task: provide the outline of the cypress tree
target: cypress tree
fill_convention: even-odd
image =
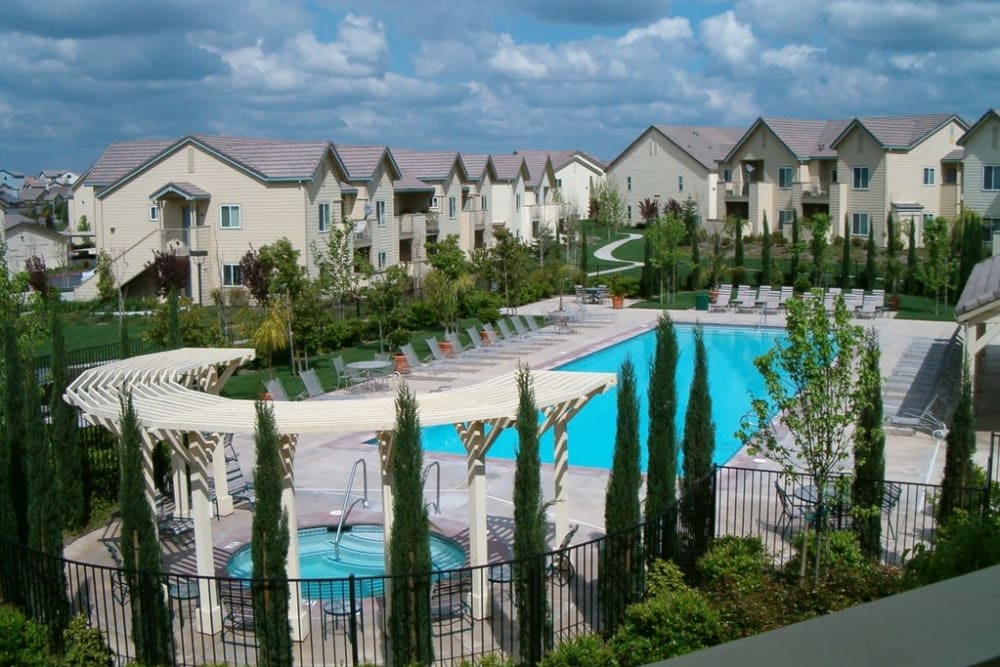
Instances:
[[[257,498],[252,521],[251,557],[254,577],[252,592],[256,634],[261,663],[270,667],[290,667],[292,663],[292,649],[289,618],[290,589],[287,579],[286,562],[289,544],[289,517],[281,505],[282,483],[283,474],[279,448],[279,439],[271,406],[263,401],[257,401],[255,430],[256,466],[254,473],[254,487]]]
[[[545,649],[545,639],[548,616],[544,585],[543,555],[546,549],[545,532],[546,528],[545,513],[541,490],[538,421],[538,414],[528,366],[518,366],[517,377],[519,401],[516,425],[518,436],[513,502],[514,524],[513,548],[515,561],[513,571],[521,664],[536,665],[541,659]]]
[[[638,598],[641,591],[642,561],[637,530],[641,518],[639,496],[641,481],[639,458],[638,405],[634,367],[630,359],[626,357],[618,372],[617,425],[612,464],[607,485],[604,516],[607,541],[601,561],[600,580],[604,632],[611,635],[622,620],[626,607]]]
[[[24,391],[23,374],[16,327],[12,321],[4,322],[5,377],[4,404],[4,415],[6,422],[6,467],[6,494],[4,510],[9,507],[10,511],[0,512],[4,517],[0,519],[4,529],[3,534],[9,535],[20,544],[28,544],[28,528],[27,509],[28,495],[24,445]]]
[[[957,289],[956,293],[960,295],[974,266],[981,260],[983,252],[983,243],[982,239],[983,229],[981,217],[975,211],[964,210],[961,217],[962,223],[962,246],[961,250]]]
[[[392,473],[394,482],[393,521],[389,545],[390,551],[391,597],[389,628],[392,641],[392,663],[401,667],[412,664],[426,665],[433,662],[430,607],[430,579],[427,574],[432,570],[428,516],[423,498],[423,458],[420,440],[420,425],[416,398],[405,383],[400,385],[396,400],[396,428],[392,445],[393,453]]]
[[[161,567],[160,547],[153,515],[145,493],[143,469],[143,445],[138,418],[134,409],[130,390],[122,397],[118,439],[121,475],[119,498],[121,517],[121,549],[131,603],[132,637],[136,652],[136,661],[146,665],[166,665],[172,662],[172,634],[169,613],[162,590],[160,577]]]
[[[580,259],[580,269],[584,276],[585,280],[588,272],[589,253],[587,243],[587,237],[586,233],[581,224],[581,241],[580,250],[581,254]]]
[[[791,281],[794,281],[798,274],[800,248],[800,226],[796,208],[792,208],[792,243],[791,252],[790,271]]]
[[[760,277],[760,286],[768,286],[772,283],[771,270],[771,238],[766,211],[763,214],[763,234],[761,254],[761,263],[762,265]]]
[[[171,286],[168,292],[167,299],[167,344],[170,349],[176,349],[182,347],[182,338],[180,330],[179,315],[179,294],[176,287]]]
[[[877,276],[876,255],[876,248],[874,238],[874,226],[869,224],[868,237],[866,244],[866,255],[865,288],[868,292],[874,289]]]
[[[853,526],[863,553],[871,559],[878,559],[881,555],[881,511],[884,489],[885,451],[885,437],[883,429],[882,383],[879,366],[880,360],[880,351],[877,334],[873,328],[866,332],[861,351],[861,365],[859,371],[860,408],[857,428],[854,435],[854,476],[852,491]]]
[[[650,365],[650,376],[648,394],[649,408],[648,413],[649,422],[647,446],[648,454],[645,511],[647,523],[647,555],[652,558],[673,559],[677,552],[677,514],[676,491],[677,464],[676,413],[677,409],[676,390],[676,370],[678,355],[677,337],[670,316],[664,313],[657,321],[655,354]]]
[[[736,221],[735,233],[734,266],[734,282],[742,282],[745,262],[743,236],[743,220],[738,218]]]
[[[964,362],[963,377],[959,399],[953,414],[946,441],[946,455],[939,509],[938,524],[945,523],[958,509],[969,509],[965,496],[970,485],[973,467],[972,458],[976,448],[975,420],[972,398],[972,385],[968,363]]]
[[[898,249],[898,231],[893,218],[891,210],[886,218],[887,234],[886,261],[886,270],[887,288],[891,294],[895,294],[898,287],[899,270]]]
[[[712,409],[709,389],[707,359],[701,325],[695,328],[695,364],[686,416],[683,443],[683,470],[681,512],[681,520],[685,527],[689,543],[686,555],[686,562],[692,564],[706,552],[714,530],[714,486],[708,478],[713,472],[713,458],[715,443],[715,429],[711,415]]]
[[[77,436],[77,416],[75,408],[66,402],[63,397],[69,383],[68,376],[61,307],[59,300],[55,300],[51,314],[51,344],[52,348],[51,363],[52,388],[49,405],[50,423],[50,437],[53,450],[54,470],[60,492],[65,526],[81,527],[85,524],[87,516],[87,500],[84,492],[83,481],[86,458]]]
[[[129,336],[127,318],[123,315],[120,320],[119,333],[119,347],[120,345],[119,356],[120,359],[125,359],[131,356],[129,340]]]
[[[916,220],[911,220],[908,226],[907,274],[907,290],[910,294],[919,295],[922,291],[919,277],[920,273],[920,269],[918,264],[915,240],[915,234]]]
[[[697,228],[697,219],[695,219],[695,226],[691,233],[691,257],[692,271],[690,275],[690,289],[697,290],[702,287],[702,270],[700,256],[700,251],[699,236]]]
[[[844,233],[842,243],[842,252],[840,282],[841,289],[847,292],[851,287],[851,280],[850,276],[851,262],[851,245],[849,216],[845,213],[844,224]]]

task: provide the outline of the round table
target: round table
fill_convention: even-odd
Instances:
[[[356,370],[361,371],[364,375],[366,379],[366,384],[383,376],[375,373],[392,367],[392,362],[388,360],[383,360],[375,359],[373,360],[358,361],[347,363],[346,367]],[[387,387],[388,385],[388,378],[384,378]]]
[[[324,614],[323,631],[323,636],[326,637],[326,627],[325,616],[328,615],[333,618],[333,626],[335,630],[338,627],[341,619],[348,619],[353,615],[358,616],[358,626],[361,627],[361,606],[357,606],[352,609],[351,604],[349,599],[336,599],[323,602],[322,609]]]

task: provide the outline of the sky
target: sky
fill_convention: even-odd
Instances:
[[[518,149],[580,149],[606,161],[614,158],[651,123],[747,126],[760,116],[819,118],[954,112],[973,123],[989,106],[1000,106],[1000,3],[996,0],[619,0],[354,0],[4,0],[0,15],[0,166],[34,174],[42,168],[85,170],[110,142],[201,134],[316,140],[433,150],[508,153]]]

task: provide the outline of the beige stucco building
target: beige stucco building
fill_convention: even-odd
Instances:
[[[995,109],[990,109],[971,126],[958,142],[964,150],[961,155],[962,164],[962,199],[965,207],[978,213],[983,217],[984,227],[984,241],[993,245],[994,234],[1000,234],[1000,113]]]

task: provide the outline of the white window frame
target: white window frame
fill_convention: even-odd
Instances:
[[[439,208],[439,197],[435,196],[429,197],[429,202],[428,206],[429,210],[433,211],[437,211]]]
[[[378,226],[386,226],[386,200],[376,200],[376,218]]]
[[[155,204],[149,204],[148,217],[149,221],[154,222],[159,222],[159,207]]]
[[[448,215],[449,219],[455,219],[457,215],[457,202],[456,197],[452,196],[448,198]]]
[[[794,182],[794,167],[790,166],[778,166],[778,189],[791,189]]]
[[[632,220],[632,207],[631,205],[627,205],[627,220],[630,221]]]
[[[981,189],[984,191],[995,191],[1000,190],[1000,165],[984,165],[983,166]],[[987,173],[990,173],[991,178],[987,179]]]
[[[520,193],[516,193],[515,196],[515,210],[520,210],[522,205],[522,197]]]
[[[487,195],[481,195],[480,200],[481,198],[481,210],[485,211],[488,210],[488,199]]]
[[[924,167],[923,172],[922,181],[924,186],[935,186],[935,167]]]
[[[678,191],[683,193],[684,189],[684,176],[679,174],[678,179]]]
[[[382,269],[386,268],[387,264],[387,255],[386,251],[377,251],[377,268]]]
[[[867,238],[871,222],[869,214],[865,212],[857,212],[852,214],[851,223],[851,236]],[[861,227],[862,221],[864,225],[863,232],[859,231]]]
[[[852,190],[870,190],[870,169],[866,166],[857,166],[852,168]],[[858,184],[863,180],[864,186]],[[863,179],[859,178],[863,175]]]
[[[239,263],[222,264],[222,283],[223,287],[237,287],[242,286],[242,275],[241,268]],[[239,278],[239,280],[234,280],[234,278]]]
[[[328,202],[323,202],[318,204],[318,230],[322,233],[328,232],[330,228],[331,218],[331,204]]]
[[[219,204],[219,225],[220,229],[232,230],[241,229],[242,227],[242,216],[241,205],[237,204]],[[237,216],[237,224],[233,225],[232,222],[232,213],[235,209]],[[227,225],[224,219],[224,212],[228,212],[229,221]]]
[[[785,225],[791,225],[793,222],[793,217],[794,213],[793,209],[780,209],[777,211],[778,231],[783,231]]]

